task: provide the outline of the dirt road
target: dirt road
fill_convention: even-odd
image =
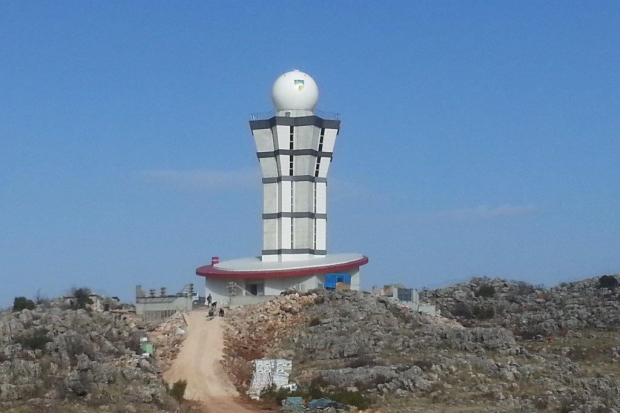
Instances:
[[[224,372],[220,362],[223,356],[224,341],[223,334],[224,319],[216,317],[208,322],[205,311],[193,311],[187,317],[188,324],[187,335],[180,352],[171,366],[163,375],[165,381],[170,384],[180,380],[187,380],[187,386],[185,394],[186,399],[200,401],[205,407],[205,411],[209,413],[252,413],[259,410],[252,410],[242,404],[238,393]]]

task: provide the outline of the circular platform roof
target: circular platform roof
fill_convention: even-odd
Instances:
[[[329,254],[324,257],[298,261],[274,262],[263,262],[260,258],[256,257],[239,259],[221,262],[217,264],[199,267],[196,271],[197,275],[204,276],[209,278],[232,279],[236,278],[241,279],[252,279],[275,278],[301,276],[305,275],[320,274],[350,270],[368,263],[368,257],[358,254]]]

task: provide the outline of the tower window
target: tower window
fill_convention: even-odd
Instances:
[[[294,149],[294,127],[290,125],[290,134],[289,149],[292,150]],[[293,176],[294,172],[294,160],[293,155],[290,155],[289,162],[289,175]]]
[[[321,158],[319,158],[321,157],[317,158],[315,172],[315,177],[319,177],[320,166]]]
[[[319,154],[316,161],[315,173],[315,177],[319,177],[320,165],[321,160],[320,153],[323,149],[324,137],[325,132],[325,128],[321,128],[320,133],[318,149]]]
[[[317,250],[317,221],[316,216],[313,220],[313,249]],[[313,211],[316,215],[317,209],[317,187],[316,183],[314,183],[313,188]]]

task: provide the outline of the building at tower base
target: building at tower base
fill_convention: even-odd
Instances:
[[[324,119],[313,112],[318,98],[318,89],[313,79],[303,72],[293,71],[282,75],[274,83],[272,97],[276,111],[275,116],[250,121],[263,177],[263,247],[261,256],[220,262],[215,256],[211,264],[198,268],[195,273],[205,277],[206,295],[211,295],[213,301],[238,305],[261,301],[291,289],[302,292],[318,288],[337,288],[358,290],[360,286],[360,267],[368,262],[368,258],[360,254],[327,254],[327,176],[341,122],[336,119]]]
[[[319,288],[338,288],[356,290],[360,290],[360,267],[368,262],[368,258],[359,254],[329,254],[322,258],[290,262],[265,262],[258,258],[247,258],[227,261],[218,263],[216,257],[211,265],[201,267],[197,269],[197,274],[206,277],[206,294],[211,295],[214,301],[236,305],[249,304],[262,301],[288,290],[303,292]],[[330,282],[335,279],[343,281]]]

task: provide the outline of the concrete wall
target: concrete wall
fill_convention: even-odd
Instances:
[[[229,304],[229,308],[234,308],[242,306],[256,304],[264,302],[272,299],[276,296],[268,296],[266,295],[262,296],[258,296],[247,295],[243,296],[233,296]]]
[[[193,307],[192,300],[192,296],[188,297],[136,297],[136,314],[142,317],[145,321],[158,323],[174,314],[174,313],[182,311],[191,311]]]
[[[360,290],[360,272],[359,267],[355,269],[351,270],[347,273],[352,276],[351,277],[351,290]]]
[[[218,302],[218,304],[225,305],[229,303],[229,299],[228,282],[231,280],[227,280],[211,278],[206,277],[205,284],[205,297],[211,294],[212,298],[212,302]]]
[[[325,282],[325,274],[317,274],[304,276],[275,278],[269,278],[261,280],[253,279],[249,280],[243,279],[216,279],[206,277],[205,284],[205,296],[212,295],[212,302],[217,302],[221,305],[231,305],[236,306],[265,301],[268,298],[279,295],[282,292],[290,289],[294,289],[300,292],[305,292],[313,289],[322,288]],[[351,290],[360,290],[360,275],[359,268],[347,272],[351,277]],[[247,283],[252,283],[256,284],[261,283],[264,285],[263,295],[255,296],[251,295],[247,288]],[[239,287],[235,287],[234,294],[232,302],[230,302],[230,295],[228,287],[228,282],[233,282]]]

